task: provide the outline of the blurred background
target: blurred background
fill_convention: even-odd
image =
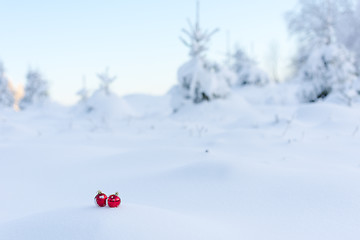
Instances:
[[[112,90],[120,95],[135,93],[164,94],[177,82],[176,75],[179,66],[188,59],[188,52],[179,39],[182,28],[188,28],[187,20],[195,21],[196,0],[170,1],[161,0],[149,1],[117,1],[113,0],[99,1],[75,1],[66,0],[54,2],[14,0],[15,1],[1,1],[0,21],[2,26],[2,36],[0,40],[0,58],[4,63],[7,75],[14,86],[24,85],[27,71],[31,68],[41,71],[44,77],[49,81],[51,98],[63,104],[73,104],[79,99],[76,93],[83,85],[83,78],[86,78],[86,84],[89,89],[97,89],[99,84],[96,74],[102,72],[107,68],[118,77],[112,86]],[[290,72],[291,57],[296,51],[294,40],[288,34],[285,13],[297,6],[297,0],[250,0],[201,0],[200,5],[200,23],[202,27],[211,29],[220,28],[219,32],[211,39],[208,57],[219,62],[225,61],[226,52],[237,46],[245,50],[250,57],[256,61],[263,70],[272,76],[275,62],[278,80],[286,79]]]

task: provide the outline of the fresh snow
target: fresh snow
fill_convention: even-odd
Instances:
[[[171,95],[159,96],[134,95],[123,97],[97,95],[87,103],[95,108],[91,112],[83,111],[83,105],[69,108],[50,103],[39,108],[16,112],[6,109],[0,110],[0,185],[2,192],[0,203],[0,239],[8,240],[75,239],[236,239],[251,240],[256,239],[279,240],[358,239],[360,235],[360,164],[360,105],[355,102],[352,106],[323,102],[312,104],[298,104],[293,98],[292,86],[284,84],[259,88],[250,86],[235,90],[228,98],[199,104],[185,103],[175,114],[171,109]],[[118,191],[122,200],[120,207],[115,209],[95,207],[93,199],[98,189],[109,195]]]

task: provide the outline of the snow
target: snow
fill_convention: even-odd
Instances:
[[[91,104],[102,110],[86,113],[74,108],[55,105],[15,113],[6,108],[0,112],[0,186],[2,193],[0,204],[0,239],[34,240],[43,239],[213,239],[315,239],[357,239],[360,234],[360,163],[359,156],[360,130],[360,104],[355,102],[352,106],[323,101],[313,104],[297,104],[293,98],[292,84],[257,87],[249,86],[235,90],[228,98],[199,104],[185,104],[175,113],[171,112],[171,95],[159,96],[133,95],[124,97],[96,95]],[[117,209],[95,207],[93,199],[98,189],[109,195],[118,191],[123,202]]]

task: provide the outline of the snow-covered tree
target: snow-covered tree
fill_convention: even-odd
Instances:
[[[238,48],[237,48],[232,56],[231,61],[231,66],[232,70],[236,73],[236,85],[254,85],[263,86],[269,83],[270,81],[268,75],[258,67],[256,62],[247,55],[242,49]]]
[[[212,99],[224,97],[229,93],[228,77],[225,73],[225,69],[215,63],[212,63],[206,59],[206,54],[211,37],[219,30],[217,29],[210,31],[204,30],[200,27],[199,18],[199,2],[197,2],[197,11],[195,24],[192,24],[189,20],[189,29],[183,29],[182,31],[188,39],[180,38],[184,45],[189,48],[189,52],[190,60],[181,66],[178,71],[178,80],[182,97],[191,100],[195,103],[199,103],[203,101],[208,101]]]
[[[5,69],[3,64],[0,60],[0,106],[7,107],[12,107],[14,104],[14,96],[9,86],[9,83],[7,78],[5,75]]]
[[[301,84],[301,96],[303,101],[313,102],[326,97],[331,94],[340,96],[349,103],[354,93],[354,87],[355,81],[358,81],[356,66],[353,54],[342,44],[337,41],[335,29],[342,6],[341,1],[331,0],[317,0],[313,1],[307,0],[301,0],[299,10],[292,12],[289,16],[289,28],[292,33],[299,37],[300,44],[298,57],[296,63],[297,73],[296,78]]]
[[[351,0],[346,6],[339,17],[337,23],[335,30],[336,36],[338,39],[338,41],[348,48],[350,51],[354,52],[356,59],[358,72],[360,69],[360,36],[359,32],[360,26],[360,0],[355,0],[355,4],[351,4]]]
[[[86,85],[86,79],[87,78],[83,77],[83,87],[76,93],[80,98],[79,103],[76,107],[82,112],[88,113],[92,112],[94,107],[93,107],[89,101],[89,92],[90,92]],[[101,89],[96,92],[102,91],[102,89]],[[103,94],[104,96],[106,95],[104,94]]]
[[[188,40],[184,40],[186,39],[182,37],[180,37],[180,39],[184,44],[186,46],[189,48],[189,56],[192,58],[199,58],[203,59],[207,56],[206,55],[205,53],[209,50],[208,45],[210,41],[212,36],[217,32],[219,31],[219,29],[215,29],[211,31],[207,30],[202,30],[200,26],[199,17],[199,2],[197,1],[196,17],[196,21],[193,25],[189,19],[188,21],[189,29],[182,29],[182,32],[187,36]]]
[[[81,108],[85,110],[86,113],[97,112],[102,112],[107,110],[105,109],[112,105],[111,101],[118,101],[116,94],[112,94],[110,90],[110,84],[116,80],[117,76],[110,76],[108,67],[103,73],[96,74],[100,81],[100,85],[98,89],[91,94],[91,96],[88,96],[88,91],[85,85],[85,78],[84,81],[84,87],[77,93],[81,98],[80,104]]]
[[[25,91],[25,95],[24,96],[21,100],[19,104],[20,109],[24,109],[30,106],[40,105],[47,101],[49,96],[48,85],[48,84],[47,80],[45,80],[40,72],[35,70],[29,70],[26,77],[26,85],[24,91]]]
[[[101,82],[100,89],[98,90],[104,91],[106,95],[110,95],[110,84],[115,81],[117,77],[115,76],[110,76],[108,67],[103,73],[97,74],[97,75]]]
[[[89,96],[88,91],[85,85],[85,78],[84,81],[84,87],[77,93],[81,98],[80,102],[76,105],[75,109],[79,114],[83,114],[93,121],[97,122],[97,127],[108,127],[108,120],[113,119],[122,119],[130,117],[136,115],[136,114],[124,99],[120,97],[115,93],[112,92],[110,88],[110,84],[116,80],[116,76],[110,76],[108,68],[102,73],[97,75],[101,83],[98,89],[93,92]]]
[[[297,76],[298,80],[302,83],[301,96],[304,101],[314,102],[318,100],[326,97],[330,94],[336,94],[348,103],[350,104],[355,92],[354,85],[358,78],[355,63],[354,55],[346,49],[343,45],[336,43],[332,43],[330,44],[326,44],[320,45],[312,51],[300,69]]]
[[[311,43],[313,44],[319,41],[319,39],[330,41],[331,35],[329,31],[329,27],[335,28],[340,16],[345,9],[348,9],[348,2],[345,0],[299,0],[298,5],[295,10],[288,13],[287,15],[288,25],[290,32],[298,37],[301,42],[307,44]]]
[[[296,36],[299,44],[299,48],[297,56],[294,60],[295,67],[299,68],[303,62],[305,62],[310,52],[320,44],[332,41],[335,37],[337,40],[337,31],[339,28],[339,23],[340,19],[349,8],[349,2],[346,0],[299,0],[298,5],[293,11],[288,12],[287,16],[289,32],[294,36]]]
[[[80,98],[80,102],[81,102],[85,103],[87,100],[89,96],[89,91],[86,86],[86,80],[84,76],[83,81],[83,86],[77,93],[77,94]]]

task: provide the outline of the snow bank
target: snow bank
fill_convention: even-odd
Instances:
[[[256,88],[248,87],[240,89],[226,99],[216,101],[185,105],[176,113],[171,112],[169,95],[161,97],[138,95],[127,96],[118,103],[114,99],[104,112],[82,113],[77,115],[65,108],[52,111],[26,111],[22,112],[2,111],[0,119],[0,187],[3,192],[3,201],[0,205],[0,239],[34,240],[39,239],[102,239],[110,238],[137,239],[274,239],[278,240],[299,239],[357,240],[360,231],[357,224],[360,220],[360,162],[357,157],[360,140],[360,106],[357,102],[351,106],[322,102],[315,104],[290,104],[276,100],[280,104],[268,104],[266,100],[272,91],[280,93],[286,90],[276,85],[272,87]],[[123,201],[119,209],[99,208],[94,206],[93,199],[98,189],[110,194],[118,191]],[[100,117],[108,111],[118,111],[107,116],[108,128],[95,131],[84,123],[88,122],[87,116]],[[121,117],[137,112],[139,116],[128,120]],[[110,99],[100,96],[96,103]],[[122,108],[122,100],[130,108]]]
[[[14,240],[19,239],[55,240],[72,239],[85,239],[92,240],[113,238],[120,239],[157,239],[161,240],[176,239],[222,239],[229,234],[224,227],[214,222],[194,216],[189,216],[167,210],[131,204],[120,205],[119,209],[99,208],[95,206],[72,209],[65,209],[58,211],[45,213],[34,215],[15,221],[0,226],[0,239]]]
[[[89,117],[97,120],[101,119],[107,121],[110,119],[119,120],[137,116],[137,114],[129,105],[124,99],[120,97],[113,93],[106,94],[106,92],[98,90],[89,98],[88,98],[86,102],[82,102],[75,106],[74,111],[81,116],[85,117]]]

